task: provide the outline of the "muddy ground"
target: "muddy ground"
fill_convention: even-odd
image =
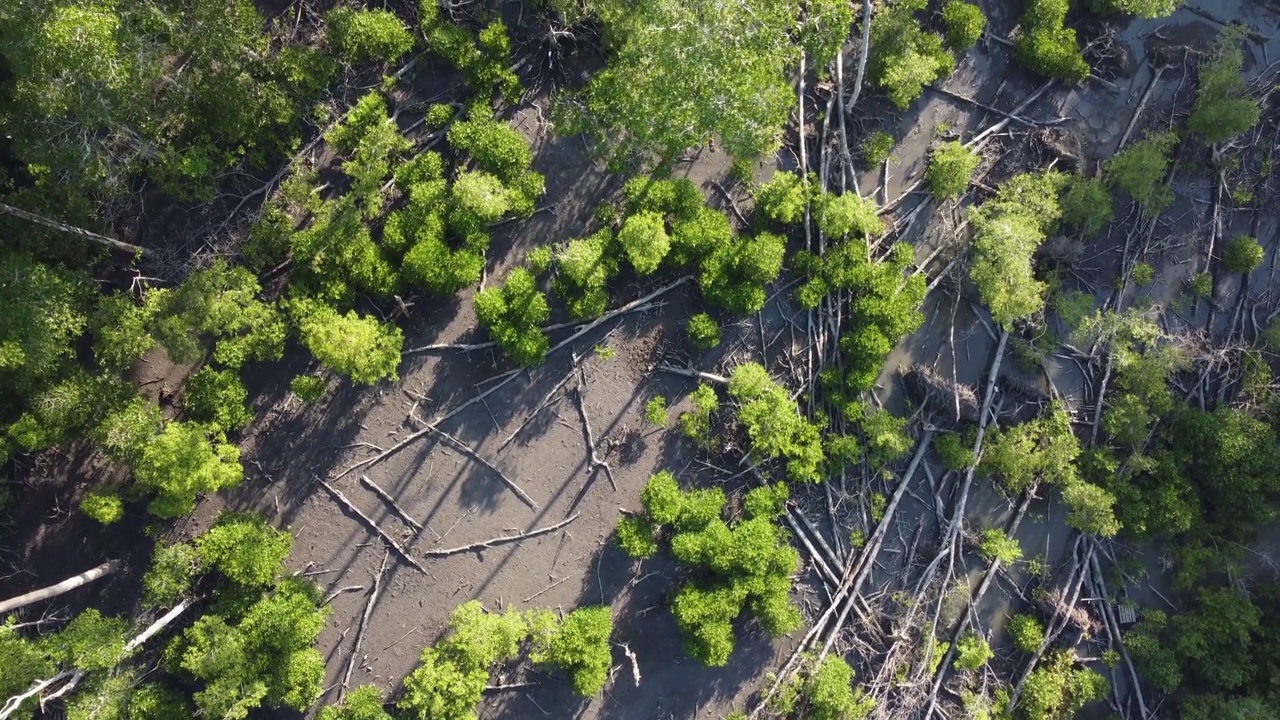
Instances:
[[[715,372],[752,358],[786,379],[801,350],[791,325],[798,312],[782,291],[785,275],[759,318],[726,319],[726,343],[714,353],[690,358],[683,341],[682,323],[702,306],[689,284],[662,296],[662,307],[609,322],[439,425],[516,481],[537,505],[524,504],[495,474],[434,434],[421,438],[384,462],[343,473],[420,428],[407,415],[436,418],[470,401],[511,368],[491,350],[408,353],[396,382],[358,390],[335,380],[321,405],[305,406],[287,394],[288,379],[305,367],[293,359],[246,379],[258,396],[258,420],[243,443],[247,480],[235,494],[207,499],[175,535],[203,527],[224,507],[259,510],[296,537],[289,567],[310,574],[326,591],[361,584],[365,590],[338,595],[319,646],[328,661],[328,684],[340,681],[386,547],[360,519],[344,510],[316,481],[323,478],[413,553],[455,547],[575,519],[558,531],[516,543],[423,562],[427,575],[390,556],[354,677],[393,693],[458,603],[477,598],[491,607],[571,608],[605,602],[616,613],[614,643],[634,651],[644,681],[636,688],[622,648],[614,649],[615,672],[604,693],[588,701],[574,696],[564,678],[514,666],[494,675],[495,684],[533,684],[487,694],[481,718],[718,718],[758,689],[763,674],[786,658],[797,636],[773,642],[749,624],[727,668],[707,669],[685,656],[666,602],[678,570],[662,558],[634,563],[608,541],[622,508],[638,509],[641,486],[658,469],[671,469],[688,485],[720,482],[734,492],[746,482],[731,459],[701,457],[674,429],[693,381],[653,370],[664,362]],[[1163,128],[1186,109],[1195,87],[1191,67],[1225,20],[1243,20],[1262,35],[1249,41],[1246,69],[1252,78],[1280,59],[1280,15],[1243,0],[1196,0],[1164,21],[1124,23],[1103,77],[1071,90],[1054,87],[1023,115],[1045,126],[1010,125],[987,156],[980,185],[992,188],[1011,174],[1059,159],[1090,173],[1114,152],[1159,64],[1170,62],[1137,124],[1135,138],[1147,127]],[[146,519],[137,508],[128,516],[134,530],[89,547],[81,538],[100,537],[72,507],[77,490],[57,481],[67,473],[87,478],[106,470],[74,452],[18,468],[25,485],[16,536],[37,538],[9,564],[27,571],[0,580],[0,597],[47,583],[110,557],[127,557],[131,571],[63,599],[126,612],[150,543],[135,531]],[[522,223],[504,226],[495,237],[488,277],[499,278],[533,246],[561,242],[585,233],[595,204],[616,192],[621,182],[590,161],[579,138],[556,138],[528,106],[512,118],[536,143],[536,169],[547,175],[549,209]],[[1188,278],[1201,268],[1214,180],[1202,171],[1176,174],[1177,201],[1155,229],[1146,259],[1159,270],[1156,286],[1123,301],[1159,303],[1169,328],[1220,326],[1241,289],[1222,273],[1214,301],[1178,306]],[[901,344],[887,364],[878,399],[899,412],[910,412],[895,376],[897,368],[920,363],[976,388],[995,345],[989,319],[965,287],[944,281],[928,297],[924,327]],[[859,190],[896,199],[922,175],[928,147],[939,135],[966,138],[1000,118],[969,103],[928,90],[909,112],[892,113],[883,98],[867,97],[853,113],[852,139],[882,128],[899,138],[885,188],[877,170],[861,175]],[[1041,84],[1014,63],[1010,48],[993,38],[966,53],[945,89],[1001,110],[1013,108]],[[449,303],[419,299],[406,326],[406,346],[481,341],[467,291]],[[963,213],[949,204],[928,206],[906,235],[931,279],[947,265]],[[1121,217],[1104,238],[1083,249],[1067,280],[1104,298],[1114,293],[1121,251],[1132,226]],[[920,476],[897,516],[872,586],[892,581],[918,524],[933,529],[937,512],[925,480]],[[1026,556],[1061,562],[1069,535],[1057,501],[1037,500],[1017,535]],[[1022,606],[1029,575],[1024,562],[1007,572],[979,610],[982,630],[992,630],[1000,664],[1014,657],[999,633],[1013,607]],[[1080,367],[1065,357],[1050,356],[1047,376],[1079,420],[1090,418],[1096,401]],[[726,158],[703,150],[676,169],[701,184],[712,203],[725,202],[709,183],[723,182],[745,209],[750,198],[726,178]],[[1252,228],[1275,268],[1277,217],[1273,206],[1230,213],[1226,236]],[[984,481],[970,503],[967,525],[979,529],[1005,523],[1011,502]],[[885,485],[850,480],[836,507],[842,535],[867,525],[865,495]],[[1160,604],[1159,559],[1131,549],[1151,569],[1146,584],[1123,589],[1140,604]],[[591,470],[575,393],[580,384],[584,410],[613,478]],[[673,419],[664,433],[644,426],[643,406],[657,394],[670,399]],[[811,617],[823,609],[827,598],[807,566],[797,597]],[[616,288],[615,307],[672,281],[672,276]],[[427,529],[415,531],[360,481],[363,474]],[[801,490],[800,505],[823,520],[821,490]],[[943,502],[952,488],[938,459],[930,457],[928,475],[940,479]],[[1007,37],[1017,18],[992,14],[990,30]],[[1251,298],[1269,292],[1275,274],[1258,272]],[[1040,383],[1037,371],[1005,361],[1006,371]],[[916,193],[901,204],[900,221],[927,198]],[[1067,158],[1034,137],[1044,133],[1073,152]],[[861,678],[877,669],[854,663]]]

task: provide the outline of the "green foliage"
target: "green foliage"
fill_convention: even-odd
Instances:
[[[0,666],[0,693],[7,698],[15,696],[27,690],[34,681],[50,676],[53,665],[38,643],[28,640],[11,627],[16,621],[11,617],[0,622],[0,654],[5,660]],[[35,698],[19,705],[30,711],[34,710]]]
[[[660,214],[650,211],[643,211],[627,218],[618,234],[618,240],[638,275],[645,276],[653,273],[670,250],[670,238],[666,231],[664,219]]]
[[[1143,262],[1139,262],[1134,265],[1131,276],[1135,284],[1139,287],[1146,287],[1152,284],[1155,279],[1155,270],[1151,264]]]
[[[658,427],[665,427],[668,421],[668,414],[667,401],[665,397],[660,395],[653,398],[646,404],[645,411],[645,419],[648,424]]]
[[[175,360],[186,362],[200,359],[205,352],[204,337],[214,337],[213,358],[225,367],[238,368],[247,360],[269,361],[281,358],[287,330],[283,315],[273,306],[261,301],[257,296],[261,289],[255,276],[244,268],[229,266],[219,259],[210,268],[195,272],[178,287],[153,290],[145,297],[146,311],[153,320],[149,325],[150,333],[163,344]]]
[[[325,16],[326,32],[329,42],[338,55],[348,62],[357,63],[373,61],[392,62],[413,48],[414,39],[408,28],[389,10],[356,10],[344,7],[333,10]]]
[[[1061,215],[1057,197],[1066,179],[1060,173],[1046,171],[1016,176],[1000,187],[995,198],[984,203],[971,213],[970,218],[975,231],[973,247],[974,260],[969,274],[995,320],[1008,329],[1014,322],[1040,312],[1044,306],[1045,283],[1036,279],[1032,262],[1035,251],[1055,227]]]
[[[698,313],[691,317],[688,322],[686,328],[690,344],[695,348],[701,350],[709,350],[718,346],[722,340],[721,330],[718,323],[707,313]]]
[[[226,579],[246,587],[266,587],[273,583],[292,547],[293,537],[286,531],[273,530],[261,515],[223,512],[212,526],[197,538],[195,545],[202,566],[216,569]]]
[[[947,469],[957,471],[965,470],[968,466],[974,462],[974,457],[971,447],[960,435],[953,433],[946,433],[935,439],[934,448],[942,460],[943,464]]]
[[[248,394],[237,373],[229,370],[220,370],[204,367],[192,375],[187,382],[183,403],[192,418],[222,432],[234,432],[242,429],[252,422],[254,414],[246,407]]]
[[[549,629],[542,633],[535,633],[531,657],[535,664],[559,667],[569,672],[576,693],[590,698],[600,692],[607,680],[612,663],[609,641],[613,626],[610,608],[605,605],[575,609],[560,621],[552,616]]]
[[[791,577],[800,559],[779,532],[774,514],[756,514],[730,527],[721,518],[726,499],[721,488],[683,492],[669,471],[653,475],[642,494],[646,519],[657,526],[670,527],[669,546],[671,554],[681,563],[704,569],[700,578],[683,586],[676,594],[671,609],[683,634],[689,654],[709,667],[725,665],[734,647],[733,621],[745,611],[750,611],[773,637],[786,634],[801,624],[799,611],[790,600]],[[756,495],[750,503],[754,512],[782,511],[782,494],[775,490],[770,496]]]
[[[1248,273],[1260,266],[1265,256],[1264,248],[1253,237],[1240,236],[1233,239],[1228,245],[1224,257],[1224,266],[1232,272],[1243,273]]]
[[[714,390],[709,385],[701,384],[690,396],[694,409],[681,414],[680,421],[683,433],[702,447],[709,447],[712,441],[710,420],[712,414],[719,408],[719,400]]]
[[[31,395],[48,385],[70,366],[75,357],[73,343],[89,325],[87,306],[92,287],[90,279],[84,274],[41,262],[25,254],[6,250],[0,251],[0,304],[5,310],[0,316],[0,386],[22,397]]]
[[[1090,0],[1090,6],[1093,11],[1099,13],[1124,13],[1147,19],[1155,19],[1169,16],[1183,4],[1183,0]]]
[[[1154,216],[1163,211],[1173,200],[1173,193],[1164,182],[1170,162],[1169,155],[1178,142],[1177,136],[1171,133],[1160,133],[1143,139],[1105,162],[1106,179],[1108,183],[1120,188],[1134,199],[1144,212]]]
[[[1007,631],[1015,647],[1025,653],[1031,654],[1036,652],[1041,646],[1045,633],[1044,627],[1034,616],[1025,614],[1014,615],[1010,621]]]
[[[1073,717],[1086,703],[1104,698],[1108,688],[1107,680],[1092,670],[1074,668],[1072,653],[1061,651],[1048,656],[1025,680],[1019,708],[1020,716],[1032,720],[1065,720]]]
[[[616,531],[616,541],[618,545],[628,556],[638,559],[645,559],[653,556],[658,550],[657,542],[654,536],[654,530],[651,523],[643,517],[624,516],[619,521]]]
[[[40,640],[41,649],[52,662],[64,668],[74,668],[89,672],[104,670],[114,667],[122,658],[130,623],[126,619],[105,617],[96,609],[90,608],[77,615],[61,630]]]
[[[972,633],[964,636],[956,643],[956,657],[953,666],[957,671],[971,671],[978,670],[995,656],[988,642],[980,636]]]
[[[453,119],[455,114],[455,108],[451,105],[443,103],[434,103],[428,107],[424,120],[427,127],[436,130],[443,128],[449,124]]]
[[[909,419],[896,417],[886,409],[872,409],[866,405],[859,405],[854,413],[846,408],[846,416],[859,422],[866,443],[868,460],[872,468],[881,468],[906,456],[912,448],[912,442],[907,430]]]
[[[944,48],[941,36],[924,31],[916,14],[924,10],[927,3],[922,0],[894,0],[873,16],[870,37],[872,52],[868,68],[868,77],[872,83],[886,92],[891,102],[901,110],[905,110],[922,92],[924,86],[948,75],[955,69],[955,58]]]
[[[1209,272],[1195,274],[1192,279],[1192,292],[1196,297],[1203,298],[1210,298],[1213,294],[1214,288],[1213,277]]]
[[[547,246],[538,246],[527,251],[525,258],[531,272],[536,276],[541,276],[545,274],[550,270],[553,260],[553,256],[552,249]]]
[[[473,720],[492,665],[517,656],[521,642],[529,635],[529,627],[523,615],[516,610],[500,615],[486,613],[480,602],[473,600],[456,607],[450,622],[452,635],[435,646],[426,648],[422,654],[419,665],[405,680],[405,691],[396,706],[408,717],[417,720]]]
[[[328,387],[322,377],[304,374],[293,377],[290,383],[290,389],[302,401],[309,404],[317,402],[323,395]]]
[[[302,342],[322,364],[356,383],[372,385],[384,378],[394,381],[398,379],[397,368],[403,343],[402,331],[392,323],[380,323],[372,317],[361,317],[353,309],[343,315],[333,308],[320,303],[311,302],[300,305],[298,327]]]
[[[142,578],[143,602],[147,607],[160,607],[174,605],[190,588],[195,574],[200,566],[201,558],[195,546],[189,543],[158,543],[155,548],[150,567]],[[257,552],[251,549],[245,549],[246,552]]]
[[[765,156],[776,150],[795,97],[787,73],[800,56],[791,36],[800,17],[799,3],[792,0],[751,0],[741,7],[729,8],[711,0],[644,0],[635,3],[618,0],[591,0],[584,5],[602,22],[611,52],[606,68],[593,76],[584,91],[561,97],[555,114],[564,134],[586,132],[610,153],[615,166],[636,160],[674,160],[684,149],[703,145],[716,135],[732,158],[745,159]],[[799,40],[826,54],[845,31],[832,26],[819,35],[802,27]],[[836,18],[848,14],[831,5]]]
[[[861,151],[864,161],[872,167],[877,167],[890,158],[895,142],[894,138],[886,132],[876,130],[861,143]]]
[[[363,685],[353,690],[339,705],[322,708],[317,715],[317,720],[392,720],[391,716],[383,709],[383,698],[380,690],[375,685]]]
[[[213,612],[202,616],[176,642],[170,650],[178,668],[203,685],[192,697],[201,714],[232,720],[241,720],[255,707],[288,707],[298,711],[305,710],[320,694],[324,676],[324,663],[318,652],[311,647],[324,626],[330,608],[317,606],[318,596],[314,586],[290,580],[254,603],[237,623]]]
[[[763,367],[754,363],[745,363],[735,368],[729,380],[729,393],[740,405],[737,418],[746,429],[751,441],[751,454],[756,460],[771,459],[785,460],[789,478],[798,482],[818,482],[822,480],[825,461],[819,427],[804,418],[786,389],[772,380]]]
[[[137,686],[129,697],[128,704],[129,720],[183,720],[194,715],[189,702],[185,694],[159,683],[153,682],[144,682]]]
[[[817,720],[861,720],[871,714],[876,703],[861,690],[853,688],[854,672],[846,661],[834,654],[824,659],[805,681],[802,694],[808,707],[808,717]]]
[[[1196,100],[1192,113],[1188,120],[1188,127],[1208,144],[1215,144],[1226,140],[1247,130],[1257,124],[1261,113],[1258,104],[1249,94],[1248,88],[1241,74],[1244,58],[1241,46],[1247,32],[1243,26],[1232,26],[1223,31],[1201,68]]]
[[[217,436],[211,439],[206,429],[198,424],[181,422],[169,422],[165,428],[143,451],[134,469],[136,478],[143,489],[155,495],[148,508],[151,513],[162,518],[178,517],[193,511],[197,494],[212,492],[239,484],[243,477],[238,448]]]
[[[20,447],[29,451],[41,450],[71,440],[85,432],[117,406],[124,403],[130,391],[119,379],[110,375],[92,376],[83,369],[75,368],[63,379],[51,385],[28,400],[26,410],[8,429],[9,437]]]
[[[1008,567],[1022,557],[1022,551],[1016,538],[1008,537],[1000,530],[996,528],[990,528],[982,534],[978,553],[989,562],[998,560]]]
[[[687,218],[676,217],[672,223],[670,260],[676,265],[683,266],[701,262],[716,249],[733,241],[733,229],[726,214],[701,205]]]
[[[766,232],[761,232],[752,237],[739,237],[716,248],[702,263],[699,281],[703,295],[710,304],[741,314],[751,314],[759,311],[767,300],[764,286],[776,279],[782,268],[786,242],[784,237]]]
[[[534,277],[525,268],[515,268],[510,272],[503,286],[485,289],[475,297],[476,315],[481,325],[487,329],[506,355],[519,364],[534,365],[541,363],[545,357],[549,344],[541,329],[548,319],[550,311],[545,294],[538,290]]]
[[[955,199],[962,195],[967,189],[973,174],[980,162],[978,154],[955,140],[934,147],[931,151],[925,177],[932,193],[937,197],[944,199]]]
[[[1083,58],[1077,43],[1075,30],[1063,27],[1069,8],[1069,0],[1029,0],[1022,21],[1023,34],[1016,45],[1017,57],[1021,63],[1041,75],[1062,80],[1070,84],[1077,84],[1089,76],[1090,68]]]
[[[803,178],[795,173],[785,172],[776,172],[767,183],[760,187],[755,196],[756,210],[765,220],[786,225],[793,225],[802,219],[809,200],[809,191]]]
[[[497,177],[505,184],[513,184],[525,173],[529,171],[532,160],[532,152],[525,137],[505,123],[486,117],[472,117],[464,121],[452,123],[447,134],[449,146],[473,159],[479,168]]]
[[[876,237],[884,233],[885,225],[877,216],[875,200],[863,199],[856,193],[850,192],[838,196],[828,193],[819,193],[814,200],[815,219],[820,230],[828,236],[834,238],[840,238],[852,234],[860,238]]]
[[[81,500],[80,505],[81,510],[92,519],[104,525],[108,525],[118,521],[123,518],[124,512],[123,502],[118,493],[106,488],[97,488],[88,492]]]
[[[985,16],[977,5],[972,4],[958,0],[950,0],[944,8],[942,15],[943,21],[946,27],[946,39],[951,49],[960,52],[968,49],[978,41],[986,27],[987,21]]]
[[[432,52],[442,57],[463,73],[471,90],[487,105],[497,90],[510,101],[518,100],[522,92],[519,80],[510,69],[513,64],[510,42],[505,25],[499,20],[493,20],[476,35],[440,16],[440,5],[434,0],[421,0],[419,7],[419,21],[426,38],[426,45]]]
[[[565,247],[556,253],[555,259],[558,272],[553,283],[553,291],[566,305],[571,316],[576,319],[585,319],[600,316],[605,310],[609,299],[605,284],[618,272],[617,263],[610,251],[613,240],[611,231],[603,229],[588,237],[571,240]]]
[[[1110,193],[1102,183],[1079,174],[1072,174],[1067,183],[1067,190],[1061,201],[1062,220],[1085,236],[1094,235],[1113,219],[1114,215]]]

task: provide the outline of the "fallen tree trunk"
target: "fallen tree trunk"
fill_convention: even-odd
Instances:
[[[0,602],[0,615],[34,603],[53,598],[114,573],[121,567],[117,561],[108,561],[96,567],[51,586],[37,590]]]
[[[144,257],[150,256],[152,252],[145,248],[44,217],[0,202],[0,212],[67,234],[91,241],[118,251],[134,254]]]

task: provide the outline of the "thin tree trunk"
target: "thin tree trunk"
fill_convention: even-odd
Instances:
[[[0,202],[0,212],[61,232],[85,239],[112,248],[112,249],[145,257],[151,255],[151,251],[141,247],[44,217]]]
[[[116,572],[119,568],[119,563],[115,561],[108,561],[92,569],[51,586],[37,590],[0,602],[0,615],[28,605],[58,596]]]

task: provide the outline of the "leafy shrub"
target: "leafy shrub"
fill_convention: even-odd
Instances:
[[[870,715],[876,703],[860,689],[855,690],[852,685],[855,674],[847,662],[838,656],[829,655],[805,681],[802,692],[808,707],[808,717],[818,720],[860,720]]]
[[[322,397],[327,388],[325,381],[318,376],[303,374],[293,378],[290,383],[290,390],[305,403],[315,403]]]
[[[701,350],[709,350],[718,346],[722,340],[721,330],[718,323],[707,313],[698,313],[691,317],[687,325],[687,334],[691,345],[695,348]]]
[[[1038,418],[1007,428],[993,430],[982,455],[980,467],[983,473],[1003,479],[1009,493],[1019,493],[1040,481],[1065,487],[1079,480],[1076,461],[1080,453],[1079,441],[1072,431],[1070,418],[1061,404],[1055,404],[1048,413]]]
[[[671,215],[679,219],[690,219],[704,206],[703,198],[696,184],[686,178],[655,178],[643,175],[639,175],[628,180],[624,186],[623,193],[626,211],[631,214],[647,211],[663,215]]]
[[[701,384],[689,397],[695,409],[681,414],[680,421],[684,434],[702,447],[708,447],[712,441],[710,420],[711,416],[719,407],[719,400],[714,390],[709,385]]]
[[[1095,234],[1111,221],[1114,215],[1110,193],[1102,183],[1079,174],[1072,174],[1067,183],[1067,190],[1061,201],[1062,220],[1086,237]]]
[[[716,249],[733,241],[733,230],[728,218],[724,213],[702,205],[687,218],[676,218],[672,224],[670,258],[674,265],[681,266],[701,262]]]
[[[921,93],[924,86],[948,75],[954,70],[955,60],[943,46],[942,38],[937,34],[924,31],[915,14],[924,10],[927,4],[924,0],[895,0],[877,12],[872,20],[870,36],[872,51],[868,68],[870,82],[886,91],[891,102],[901,110],[905,110]]]
[[[87,515],[103,525],[108,525],[118,521],[123,518],[124,512],[123,502],[118,493],[108,489],[95,489],[88,492],[82,499],[80,503],[81,510]]]
[[[453,633],[451,637],[423,651],[419,665],[404,681],[404,692],[397,705],[407,718],[418,720],[472,720],[489,677],[489,669],[494,663],[512,658],[518,653],[520,643],[528,634],[529,628],[520,612],[513,611],[500,615],[488,615],[479,601],[470,601],[456,608],[450,622]]]
[[[1016,176],[1000,188],[995,198],[982,204],[969,216],[976,232],[973,248],[974,258],[970,275],[995,320],[1006,327],[1043,310],[1046,285],[1035,278],[1032,261],[1035,251],[1053,229],[1061,215],[1057,199],[1066,178],[1053,170]]]
[[[428,150],[418,153],[409,159],[397,165],[394,171],[394,178],[397,186],[403,191],[412,195],[412,189],[417,186],[432,183],[440,183],[444,178],[444,162],[442,156],[437,152]],[[429,185],[433,201],[433,205],[439,202],[438,195],[443,184]],[[425,214],[435,214],[436,207],[425,208]]]
[[[777,172],[758,190],[755,197],[756,209],[764,219],[772,222],[790,225],[797,223],[803,218],[808,202],[809,191],[803,178],[793,173],[785,172]]]
[[[604,314],[609,299],[605,285],[617,272],[617,264],[609,251],[613,241],[612,233],[607,229],[603,229],[588,237],[571,240],[555,257],[558,272],[552,286],[554,291],[566,305],[570,315],[576,319],[586,319]]]
[[[156,495],[148,507],[150,513],[163,518],[179,517],[193,511],[197,494],[211,492],[239,484],[243,477],[238,448],[219,439],[211,440],[205,428],[197,424],[171,421],[160,434],[146,447],[134,469],[137,480],[144,489]]]
[[[585,697],[591,697],[600,692],[607,680],[612,661],[609,640],[613,627],[611,611],[606,605],[574,609],[561,621],[549,612],[544,615],[543,625],[549,626],[538,632],[536,620],[531,658],[535,664],[559,667],[569,672],[575,691]]]
[[[512,207],[511,193],[496,176],[477,170],[459,172],[451,188],[447,226],[462,237],[487,231],[488,227],[503,217]]]
[[[980,162],[979,156],[972,150],[967,148],[957,141],[952,141],[934,147],[931,151],[925,179],[934,195],[942,199],[956,199],[967,190],[973,174]]]
[[[100,297],[92,327],[95,338],[93,355],[101,368],[122,372],[128,370],[134,361],[155,348],[157,341],[148,330],[154,309],[136,303],[130,294],[117,293]],[[57,362],[49,358],[45,367],[51,369],[57,367]],[[23,348],[23,359],[31,357],[31,349]],[[18,307],[18,301],[11,299],[8,307]],[[57,337],[50,327],[48,338]],[[15,387],[22,391],[22,384],[15,381]],[[56,288],[50,287],[48,291],[56,296]]]
[[[685,584],[676,594],[671,609],[683,634],[689,654],[709,667],[726,664],[734,646],[733,620],[748,609],[774,637],[786,634],[800,625],[801,615],[789,598],[791,576],[798,564],[798,555],[784,540],[775,524],[776,516],[760,515],[741,521],[731,528],[720,518],[726,499],[720,488],[683,493],[670,473],[663,472],[652,477],[642,494],[647,520],[657,526],[671,525],[670,552],[680,563],[705,568],[704,578]],[[752,504],[758,510],[770,504],[757,501]]]
[[[317,715],[317,720],[392,720],[391,716],[385,711],[383,706],[384,702],[381,691],[375,685],[363,685],[353,690],[339,705],[322,708]]]
[[[1069,9],[1069,0],[1029,0],[1022,20],[1023,34],[1017,43],[1016,52],[1020,62],[1041,75],[1062,80],[1071,84],[1079,83],[1089,76],[1090,68],[1083,58],[1077,43],[1075,31],[1064,27],[1066,16]]]
[[[1055,653],[1042,662],[1026,679],[1021,697],[1020,707],[1023,714],[1030,720],[1053,720],[1073,717],[1087,703],[1104,698],[1108,688],[1107,682],[1100,674],[1088,669],[1074,669],[1072,655],[1064,651]]]
[[[281,358],[287,330],[284,320],[278,309],[259,300],[257,296],[261,289],[256,277],[245,268],[229,266],[219,259],[210,268],[195,272],[176,288],[163,288],[150,291],[145,299],[151,334],[163,344],[175,360],[186,362],[200,359],[204,352],[204,337],[215,338],[213,357],[219,364],[236,369],[248,360],[271,361]]]
[[[937,438],[934,445],[936,451],[947,469],[957,471],[965,470],[975,459],[971,448],[960,435],[953,433],[946,433]]]
[[[134,466],[140,459],[145,449],[163,429],[164,421],[160,408],[142,396],[134,396],[121,406],[110,412],[91,432],[91,437],[106,453],[112,460]]]
[[[180,542],[171,544],[157,543],[150,566],[142,578],[143,602],[147,607],[159,607],[173,605],[189,590],[200,564],[201,559],[194,545]]]
[[[1164,184],[1170,161],[1169,154],[1177,143],[1177,137],[1172,133],[1161,133],[1148,137],[1109,159],[1105,165],[1106,179],[1109,184],[1116,186],[1128,194],[1138,203],[1142,210],[1150,215],[1156,215],[1163,211],[1173,200],[1172,191]]]
[[[953,666],[957,671],[974,671],[984,666],[994,655],[987,641],[983,638],[975,634],[967,634],[956,643],[956,657]]]
[[[877,167],[890,158],[895,142],[894,138],[886,132],[876,131],[866,138],[860,146],[862,155],[865,162],[872,167]]]
[[[529,250],[526,254],[525,259],[530,271],[536,276],[540,276],[545,274],[550,270],[553,260],[552,248],[545,246],[538,246]]]
[[[448,130],[448,142],[451,147],[473,159],[479,168],[508,184],[515,182],[522,174],[528,171],[532,161],[532,152],[524,136],[504,122],[500,122],[488,117],[472,117],[464,121],[454,123]]]
[[[548,342],[540,327],[547,322],[550,311],[545,294],[538,290],[534,277],[524,268],[516,268],[508,275],[504,286],[486,289],[476,296],[475,303],[478,322],[488,330],[503,352],[514,361],[523,365],[535,365],[543,362],[548,348]]]
[[[843,237],[852,233],[859,238],[876,237],[884,232],[885,226],[877,214],[874,200],[863,199],[852,191],[838,196],[827,193],[819,193],[814,202],[818,227],[824,233],[830,237]]]
[[[455,109],[452,105],[444,103],[433,103],[428,108],[424,118],[424,122],[427,127],[431,129],[436,130],[443,128],[453,120],[455,113]]]
[[[762,231],[753,237],[740,237],[717,248],[702,264],[699,280],[703,294],[711,304],[742,314],[750,314],[760,311],[767,298],[763,287],[776,279],[781,270],[785,252],[786,238]]]
[[[987,22],[986,17],[978,6],[959,0],[950,0],[944,8],[942,13],[943,21],[946,27],[946,39],[951,48],[956,51],[964,51],[974,45],[981,37]]]
[[[228,580],[247,587],[266,587],[274,582],[292,547],[293,537],[286,531],[277,531],[270,527],[262,516],[256,514],[236,513],[224,511],[213,525],[196,539],[195,546],[202,565],[215,569]]]
[[[319,653],[311,647],[322,629],[330,608],[318,606],[318,594],[314,586],[294,581],[287,581],[252,605],[238,623],[213,612],[200,617],[169,650],[179,668],[204,686],[192,696],[201,713],[211,717],[242,719],[255,707],[290,707],[301,712],[319,697],[324,677],[324,662]]]
[[[521,92],[519,80],[510,69],[512,63],[510,43],[504,23],[496,20],[483,28],[477,36],[441,17],[439,4],[433,0],[423,0],[419,5],[419,23],[426,37],[427,48],[445,59],[462,72],[470,88],[487,103],[497,89],[506,98],[517,99]]]
[[[654,529],[651,523],[645,518],[627,516],[620,519],[616,531],[616,541],[618,545],[628,556],[638,559],[645,559],[653,556],[659,550],[654,534]]]
[[[751,453],[756,460],[777,459],[786,461],[788,475],[792,480],[802,482],[820,482],[825,461],[819,426],[809,422],[802,415],[786,389],[773,381],[763,367],[754,363],[745,363],[735,368],[729,380],[729,393],[740,405],[737,416],[751,438]]]
[[[651,211],[643,211],[627,218],[618,234],[618,241],[626,253],[638,275],[645,276],[655,271],[670,249],[670,238],[667,233],[662,215]]]
[[[1196,297],[1205,298],[1212,297],[1214,288],[1213,278],[1211,274],[1207,273],[1199,273],[1193,276],[1192,281],[1192,292]]]
[[[663,427],[667,424],[668,418],[667,402],[665,397],[659,395],[651,399],[647,404],[645,410],[645,418],[647,423],[659,427]]]
[[[856,413],[846,412],[851,420],[859,421],[866,443],[868,460],[873,468],[883,467],[906,456],[912,448],[912,440],[907,433],[908,419],[896,417],[886,409],[871,410],[870,406],[861,405]]]
[[[1100,13],[1124,13],[1147,19],[1155,19],[1169,16],[1183,4],[1183,0],[1090,0],[1090,7],[1093,12]]]
[[[187,382],[183,404],[194,419],[224,432],[234,432],[242,429],[252,422],[254,414],[246,407],[248,394],[237,373],[229,370],[217,370],[210,367],[205,367],[193,374]]]
[[[1014,616],[1010,621],[1007,631],[1015,647],[1023,652],[1030,654],[1036,652],[1042,643],[1045,632],[1043,625],[1034,616],[1026,614],[1020,614]]]
[[[130,625],[126,619],[103,616],[99,610],[91,608],[78,614],[64,628],[42,640],[42,649],[52,662],[66,668],[74,668],[88,672],[100,671],[112,668],[122,659],[126,638]]]
[[[338,8],[327,14],[325,18],[329,42],[339,55],[348,61],[356,63],[378,60],[385,62],[393,61],[408,52],[413,47],[414,39],[408,28],[391,12],[384,10],[355,10],[348,8]]]
[[[1224,265],[1230,272],[1248,273],[1260,266],[1265,256],[1263,248],[1253,237],[1240,236],[1235,238],[1228,244],[1224,258]]]
[[[102,418],[106,416],[132,392],[119,379],[109,375],[94,377],[79,367],[66,377],[31,397],[27,403],[27,409],[8,429],[9,437],[26,451],[40,450],[77,438]]]
[[[1209,56],[1201,67],[1196,100],[1192,113],[1188,119],[1188,127],[1208,144],[1222,142],[1256,125],[1260,116],[1259,104],[1249,95],[1248,88],[1241,74],[1244,57],[1241,45],[1247,32],[1242,25],[1225,29],[1216,42]]]
[[[306,303],[300,311],[299,330],[302,342],[322,364],[360,384],[372,385],[384,378],[394,381],[398,379],[397,368],[403,343],[402,331],[392,323],[380,323],[372,317],[361,317],[353,310],[341,315],[334,308],[318,303]]]
[[[1003,532],[996,528],[990,528],[982,534],[979,550],[979,554],[988,561],[998,560],[1007,567],[1021,558],[1021,547],[1015,538],[1007,537]]]
[[[144,682],[137,686],[128,698],[128,720],[175,720],[192,717],[194,713],[186,694],[157,682]]]

